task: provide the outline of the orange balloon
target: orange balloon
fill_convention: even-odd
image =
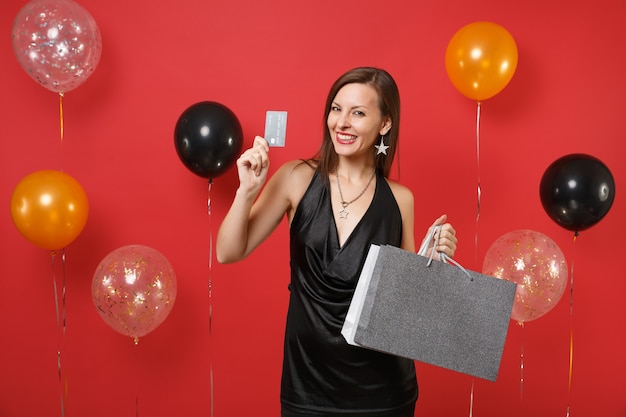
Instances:
[[[490,22],[476,22],[467,25],[460,29],[451,39],[446,50],[445,65],[449,78],[458,91],[470,99],[481,101],[492,97],[499,93],[511,80],[517,67],[518,55],[516,43],[508,31],[500,25]]]
[[[65,247],[77,238],[82,231],[87,221],[89,206],[86,194],[78,181],[69,175],[59,171],[51,170],[43,170],[29,174],[21,180],[14,190],[11,199],[11,214],[14,224],[22,235],[34,244],[44,249],[55,250]]]

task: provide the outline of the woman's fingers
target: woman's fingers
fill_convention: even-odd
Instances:
[[[269,155],[268,157],[269,147],[266,140],[260,136],[256,136],[252,147],[246,150],[239,158],[239,165],[243,167],[249,167],[252,172],[257,176],[261,175],[263,169],[269,167]]]
[[[434,237],[437,243],[436,251],[445,253],[449,257],[453,257],[456,250],[458,239],[456,236],[456,232],[453,226],[449,222],[442,225],[438,236]],[[438,225],[437,223],[443,219],[445,215],[437,220],[433,225]]]

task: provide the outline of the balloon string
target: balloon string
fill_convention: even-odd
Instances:
[[[478,262],[478,227],[481,209],[481,191],[480,168],[480,121],[481,103],[479,100],[477,103],[476,130],[476,147],[477,169],[477,209],[476,222],[475,245],[475,261]]]
[[[66,315],[66,262],[65,249],[63,248],[61,253],[62,267],[62,274],[63,278],[62,289],[62,320],[63,318],[62,324],[62,328],[63,336],[65,336],[66,330],[66,324],[67,320]]]
[[[133,341],[134,345],[133,345],[135,353],[135,413],[136,417],[139,417],[139,399],[140,373],[138,343],[138,337],[134,337]]]
[[[570,411],[571,391],[573,372],[573,350],[574,346],[573,325],[573,315],[574,293],[574,274],[575,252],[572,259],[570,275],[570,331],[569,354],[569,362],[568,385],[568,401],[566,413],[566,417],[570,417]],[[573,245],[575,250],[575,244],[578,236],[578,232],[576,231],[573,237]]]
[[[57,328],[57,366],[59,381],[60,404],[61,408],[61,416],[65,417],[65,408],[67,393],[68,389],[63,370],[61,360],[62,347],[65,334],[65,258],[65,254],[63,250],[62,255],[62,264],[63,270],[61,295],[62,293],[62,299],[61,308],[59,305],[59,292],[55,270],[55,259],[56,255],[55,251],[51,251],[51,264],[53,283]]]
[[[474,394],[474,383],[475,381],[473,377],[472,380],[470,396],[470,400],[469,417],[472,417],[473,413]]]
[[[522,328],[522,345],[520,349],[520,364],[519,369],[520,367],[519,389],[519,398],[521,402],[524,395],[524,323],[522,320],[519,324]]]
[[[211,204],[211,196],[213,180],[209,178],[208,185],[207,210],[209,221],[209,248],[208,271],[208,288],[209,310],[209,361],[210,393],[210,416],[214,417],[214,389],[212,352],[211,347],[213,311],[212,300],[212,289],[213,285],[212,278],[213,256],[213,234],[212,227]]]
[[[480,171],[480,112],[481,104],[479,100],[477,103],[476,130],[476,147],[477,169],[477,213],[476,218],[475,241],[475,262],[478,263],[478,226],[480,214],[481,200]],[[474,378],[472,381],[470,396],[470,403],[469,416],[472,417],[473,413],[474,393]]]
[[[63,171],[63,152],[64,130],[64,125],[63,104],[63,99],[64,95],[61,91],[61,93],[59,93],[59,105],[60,127],[60,131],[61,153],[61,171]]]
[[[208,290],[209,299],[211,299],[212,287],[212,279],[211,275],[212,269],[213,247],[213,241],[211,220],[211,196],[213,181],[212,179],[209,179],[208,186],[207,211],[209,219],[209,254],[208,265],[209,269]],[[208,329],[211,330],[211,328]]]

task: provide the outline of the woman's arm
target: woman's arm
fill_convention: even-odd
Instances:
[[[398,183],[390,181],[389,182],[401,212],[403,224],[403,235],[401,248],[412,252],[416,252],[414,233],[414,196],[410,189]],[[456,232],[453,226],[447,222],[447,215],[444,214],[434,221],[431,228],[441,225],[442,226],[436,251],[445,253],[448,257],[452,258],[455,254],[457,242]],[[433,249],[434,239],[429,245],[428,256]]]
[[[253,147],[243,153],[237,162],[240,183],[231,206],[220,227],[217,238],[216,251],[218,263],[231,263],[244,259],[272,233],[286,214],[291,218],[314,173],[313,167],[299,160],[287,162],[276,171],[263,187],[269,165],[267,141],[257,136]]]
[[[268,181],[267,185],[263,188],[269,168],[269,147],[264,139],[257,136],[252,147],[244,152],[236,162],[240,184],[236,192],[231,206],[222,223],[218,232],[216,244],[216,252],[218,263],[229,263],[239,261],[247,256],[275,229],[289,207],[285,185],[283,183],[285,176],[282,168]]]

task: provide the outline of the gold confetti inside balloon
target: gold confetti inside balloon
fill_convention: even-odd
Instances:
[[[118,248],[107,255],[97,267],[92,280],[92,295],[95,306],[103,320],[112,328],[122,334],[135,338],[135,342],[141,337],[151,332],[161,324],[169,314],[172,308],[176,297],[177,287],[175,274],[171,265],[165,257],[155,249],[141,245],[129,245]]]
[[[514,282],[517,286],[511,317],[519,322],[525,322],[537,319],[551,310],[561,298],[567,284],[567,263],[561,250],[547,235],[531,230],[517,230],[506,234],[497,239],[486,252],[483,265],[483,273],[498,278]]]

